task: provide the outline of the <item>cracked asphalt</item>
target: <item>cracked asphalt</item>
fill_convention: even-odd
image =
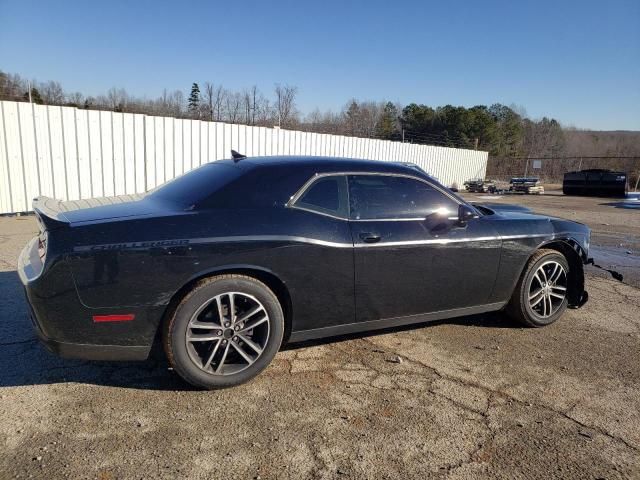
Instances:
[[[0,217],[0,478],[216,478],[261,479],[482,478],[640,478],[640,265],[640,211],[613,206],[602,199],[580,199],[549,195],[537,197],[505,197],[496,201],[524,203],[539,211],[581,221],[593,227],[593,255],[601,266],[624,273],[623,284],[593,266],[586,269],[590,302],[582,309],[569,311],[558,323],[543,329],[523,329],[499,314],[482,315],[286,347],[263,374],[247,385],[223,391],[207,392],[193,390],[181,382],[158,356],[144,363],[98,363],[63,360],[48,354],[34,339],[15,266],[18,251],[37,230],[33,217]]]

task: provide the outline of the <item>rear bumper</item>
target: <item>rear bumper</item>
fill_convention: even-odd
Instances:
[[[151,346],[137,346],[115,345],[93,344],[73,343],[55,340],[47,336],[43,331],[38,321],[30,304],[29,305],[31,322],[36,336],[48,351],[63,358],[104,361],[142,361],[148,358]],[[27,303],[29,300],[27,293]]]
[[[153,332],[148,332],[146,341],[134,336],[136,327],[119,324],[95,324],[92,320],[93,315],[114,313],[106,309],[89,309],[79,301],[73,281],[64,262],[59,262],[43,272],[42,265],[37,263],[37,238],[27,244],[18,258],[18,273],[23,285],[32,325],[38,338],[49,351],[64,358],[92,360],[123,361],[144,360],[148,357],[153,341]],[[137,317],[143,322],[150,316],[145,309],[136,310]]]
[[[40,341],[48,351],[63,358],[104,361],[138,361],[147,360],[151,348],[142,346],[97,345],[93,344],[82,344],[60,342],[46,337],[39,328],[35,327],[36,333]]]

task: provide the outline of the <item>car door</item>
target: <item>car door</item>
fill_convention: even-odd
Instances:
[[[293,302],[294,320],[294,330],[309,330],[353,323],[355,319],[353,245],[348,219],[347,179],[345,175],[315,175],[289,202],[290,211],[287,215],[286,231],[289,235],[302,242],[299,247],[292,247],[273,252],[272,256],[280,255],[281,259],[274,271],[287,273],[284,279]]]
[[[500,258],[501,240],[488,221],[482,216],[472,219],[462,227],[457,220],[459,201],[440,186],[425,179],[402,175],[376,174],[360,174],[348,176],[350,212],[350,225],[354,242],[356,321],[367,321],[428,313],[484,305],[488,302],[496,277]]]

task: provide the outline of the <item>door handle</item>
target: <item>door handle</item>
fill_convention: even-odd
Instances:
[[[381,237],[380,234],[375,233],[371,232],[364,232],[359,235],[362,240],[366,243],[374,243],[380,241]]]

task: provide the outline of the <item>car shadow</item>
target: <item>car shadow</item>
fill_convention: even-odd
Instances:
[[[434,320],[400,326],[386,328],[377,330],[354,333],[330,337],[291,343],[283,346],[281,350],[290,350],[334,343],[364,338],[371,338],[376,336],[434,327],[440,325],[457,325],[469,327],[496,328],[507,328],[511,329],[524,327],[500,312],[490,312],[492,313],[479,314],[440,320]]]
[[[0,304],[0,387],[62,383],[71,382],[140,389],[171,390],[190,390],[189,386],[168,370],[167,365],[158,352],[154,352],[149,360],[142,362],[97,362],[63,359],[49,352],[37,339],[28,316],[28,308],[21,283],[16,271],[1,271],[0,276],[0,290],[3,300]]]
[[[149,359],[142,362],[100,362],[63,359],[47,351],[37,339],[28,316],[28,310],[21,283],[16,271],[1,271],[0,276],[0,290],[3,300],[0,304],[0,387],[10,387],[73,382],[122,388],[181,391],[195,390],[169,370],[159,344],[155,346]],[[406,326],[393,327],[377,331],[346,335],[285,345],[282,349],[289,350],[411,330],[443,324],[452,324],[490,328],[513,328],[518,326],[500,314],[482,314],[440,321],[434,321]]]
[[[615,208],[628,209],[633,209],[640,210],[640,201],[637,200],[633,201],[627,200],[625,201],[611,202],[601,203],[598,205],[605,206],[610,206]]]

